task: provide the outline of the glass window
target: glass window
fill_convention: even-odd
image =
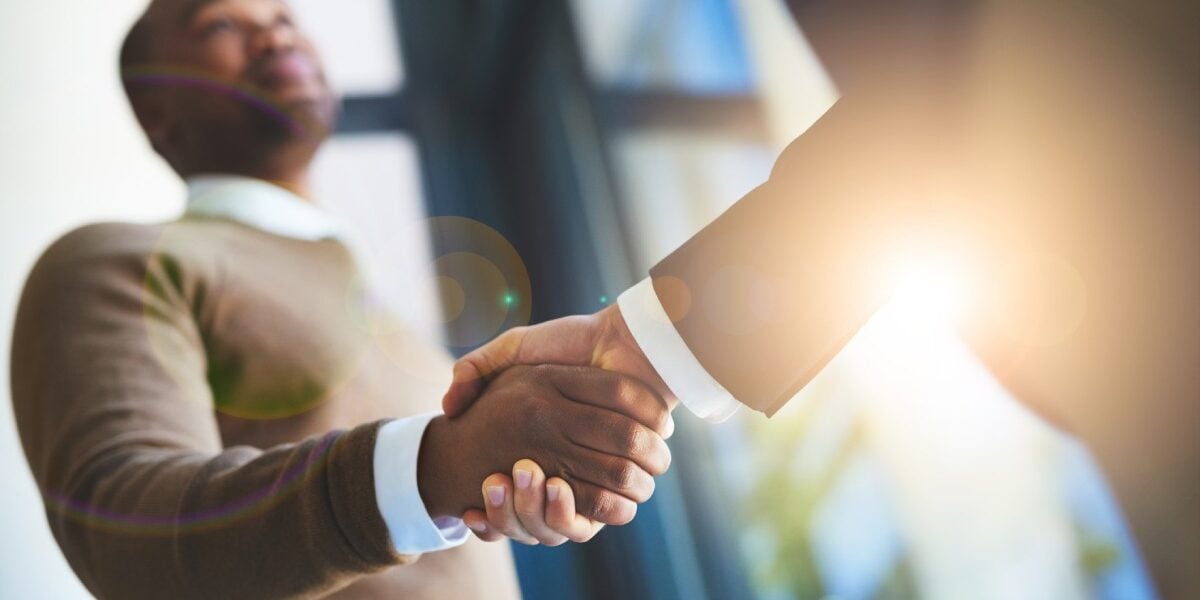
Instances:
[[[748,90],[751,86],[751,77],[739,29],[730,4],[724,0],[572,0],[572,6],[586,61],[592,75],[601,86],[680,89],[693,92],[728,93]]]
[[[440,303],[433,266],[432,248],[422,191],[417,147],[405,134],[382,132],[336,136],[325,144],[314,165],[314,190],[321,204],[336,215],[346,225],[356,253],[370,274],[376,291],[411,326],[429,339],[440,343],[443,338]]]
[[[625,205],[626,221],[632,229],[630,238],[639,271],[643,272],[688,239],[706,223],[767,178],[774,158],[774,152],[764,144],[730,138],[710,133],[699,133],[676,129],[641,129],[615,133],[611,142],[618,180],[627,196]]]
[[[349,95],[376,95],[393,93],[402,87],[404,76],[392,5],[389,0],[356,0],[350,3],[330,2],[326,0],[292,0],[291,4],[301,25],[310,35],[324,58],[331,83],[339,92]]]

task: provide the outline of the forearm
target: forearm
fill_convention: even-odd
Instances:
[[[468,508],[478,503],[480,492],[477,486],[471,486],[468,482],[469,478],[464,477],[451,466],[458,462],[455,453],[455,446],[448,437],[448,421],[445,416],[432,419],[425,431],[418,457],[417,475],[418,489],[430,516],[434,518],[461,515]],[[489,474],[485,473],[476,480],[480,482]]]
[[[45,485],[50,524],[66,556],[89,588],[100,597],[187,597],[256,598],[316,594],[341,587],[357,577],[410,559],[394,553],[377,507],[372,482],[372,455],[378,424],[368,424],[349,431],[339,431],[263,451],[245,447],[209,452],[138,447],[116,448],[97,457],[58,486],[51,478]]]

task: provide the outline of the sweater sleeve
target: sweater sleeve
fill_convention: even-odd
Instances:
[[[364,574],[416,559],[394,552],[374,495],[373,453],[380,422],[262,450],[248,447],[222,448],[206,376],[205,352],[184,287],[186,278],[177,260],[146,249],[141,230],[106,224],[77,230],[52,246],[35,267],[26,284],[15,324],[12,352],[12,396],[23,445],[44,500],[50,527],[70,564],[90,591],[103,598],[253,598],[315,595],[336,590]]]

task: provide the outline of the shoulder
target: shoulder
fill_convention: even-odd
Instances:
[[[223,241],[240,233],[237,226],[219,221],[181,220],[149,224],[118,222],[105,222],[83,225],[62,235],[46,249],[34,268],[34,272],[109,267],[123,264],[144,266],[147,262],[161,259],[176,263],[204,261],[203,257],[215,246],[220,247]]]
[[[108,222],[84,225],[66,233],[53,242],[42,255],[35,267],[35,272],[48,269],[53,270],[96,261],[136,257],[146,257],[153,253],[158,244],[165,226],[128,223]]]
[[[139,277],[149,256],[153,254],[163,226],[126,223],[97,223],[82,226],[67,232],[50,244],[33,266],[26,279],[23,295],[26,301],[33,299],[45,302],[53,298],[77,294],[90,283],[110,280],[115,281]]]

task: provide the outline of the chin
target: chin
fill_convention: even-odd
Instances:
[[[316,90],[306,87],[275,94],[275,100],[299,126],[299,132],[310,133],[323,137],[329,134],[336,125],[340,104],[332,92],[327,89]]]
[[[303,98],[287,103],[291,113],[301,126],[301,130],[309,137],[326,137],[335,129],[339,112],[339,104],[331,98],[325,97],[321,98]]]

